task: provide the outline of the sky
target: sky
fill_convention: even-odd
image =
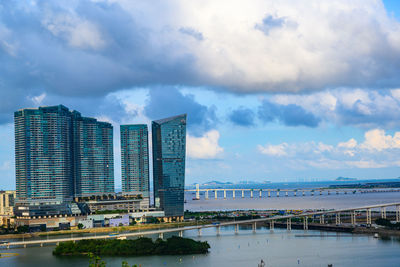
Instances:
[[[242,1],[238,0],[170,1],[116,0],[76,0],[64,1],[10,0],[0,2],[0,189],[15,189],[14,140],[13,112],[22,108],[62,104],[87,116],[113,123],[114,129],[115,183],[117,189],[121,186],[119,124],[149,123],[153,120],[184,113],[188,114],[186,184],[214,180],[234,182],[243,181],[312,181],[333,179],[340,176],[362,179],[395,178],[400,176],[400,5],[398,0],[266,0]]]

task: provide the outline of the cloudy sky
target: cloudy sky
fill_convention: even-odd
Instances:
[[[10,0],[0,2],[0,188],[15,188],[13,112],[21,108],[62,104],[83,114],[114,123],[115,185],[120,188],[119,124],[148,123],[152,120],[182,113],[188,113],[187,183],[203,182],[215,179],[226,181],[254,180],[293,181],[334,179],[339,176],[362,178],[392,178],[400,176],[400,5],[398,0],[206,0],[198,1],[92,0],[68,1]]]

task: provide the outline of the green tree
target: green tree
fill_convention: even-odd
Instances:
[[[77,229],[83,229],[84,225],[82,223],[78,223],[77,227],[79,228]]]
[[[103,261],[102,261],[100,257],[93,254],[94,253],[90,253],[88,254],[90,259],[89,260],[89,267],[106,267],[106,263]]]

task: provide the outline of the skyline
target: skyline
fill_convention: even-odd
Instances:
[[[88,116],[112,123],[114,130],[114,163],[116,188],[121,188],[121,169],[119,124],[150,124],[152,120],[187,113],[188,119],[186,184],[215,180],[235,182],[245,180],[297,181],[303,179],[333,179],[340,176],[362,179],[398,177],[400,162],[400,21],[400,4],[395,1],[296,1],[256,1],[250,5],[239,1],[204,2],[204,6],[177,0],[167,6],[119,0],[115,1],[71,1],[67,3],[48,3],[41,1],[10,1],[0,4],[0,57],[4,63],[0,69],[0,189],[15,189],[14,131],[13,112],[22,108],[63,104]],[[230,7],[224,14],[224,6]]]

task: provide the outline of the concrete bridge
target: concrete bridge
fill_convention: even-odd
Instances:
[[[274,230],[274,222],[284,220],[288,230],[291,230],[291,223],[293,218],[301,218],[303,223],[304,230],[308,230],[308,219],[312,217],[318,219],[320,224],[326,224],[325,217],[330,215],[335,217],[335,225],[342,225],[342,217],[350,216],[350,224],[354,226],[358,223],[356,213],[365,213],[365,222],[368,226],[372,224],[372,218],[374,214],[372,210],[378,209],[378,216],[384,218],[388,217],[386,211],[387,207],[395,207],[395,218],[396,222],[400,222],[400,203],[389,203],[387,204],[382,204],[360,207],[334,210],[311,212],[307,212],[299,214],[294,214],[247,220],[218,223],[203,225],[154,230],[139,232],[123,233],[116,236],[114,235],[104,235],[92,236],[76,237],[52,239],[19,241],[0,244],[0,248],[21,247],[26,247],[30,245],[58,244],[60,242],[85,240],[86,239],[105,239],[123,237],[141,237],[147,235],[158,235],[162,239],[165,233],[178,233],[179,236],[183,236],[183,231],[193,230],[197,230],[200,237],[203,229],[208,228],[216,228],[217,235],[220,235],[220,227],[235,226],[235,233],[239,234],[239,225],[252,225],[252,231],[256,233],[257,223],[269,223],[270,230]]]
[[[245,198],[245,193],[250,192],[250,198],[259,197],[259,198],[266,197],[295,196],[308,196],[342,194],[360,194],[364,193],[387,192],[400,192],[400,188],[374,189],[334,189],[322,188],[294,189],[264,189],[234,188],[230,189],[218,188],[204,188],[200,189],[198,184],[195,189],[186,189],[185,192],[195,192],[195,199],[200,200],[200,192],[204,192],[204,199],[208,200],[214,196],[214,199],[218,199],[218,192],[223,192],[223,198],[227,200],[227,193],[230,192],[233,199],[240,198]]]

